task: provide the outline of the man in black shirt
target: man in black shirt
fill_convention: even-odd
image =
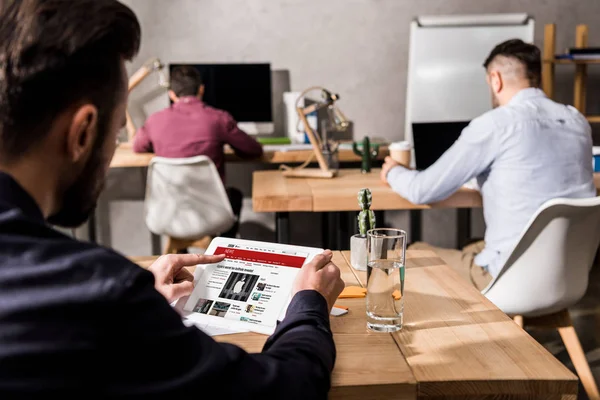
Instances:
[[[286,316],[260,354],[249,354],[232,345],[218,343],[196,328],[186,326],[168,303],[192,291],[191,277],[184,266],[221,261],[220,257],[177,255],[161,257],[147,272],[110,250],[72,239],[52,229],[48,223],[69,227],[83,223],[94,208],[116,146],[117,133],[124,124],[127,95],[127,79],[124,63],[137,53],[140,39],[140,25],[131,10],[115,0],[4,0],[0,2],[0,398],[45,398],[51,395],[103,398],[303,398],[326,398],[336,353],[327,315],[343,287],[338,268],[331,263],[331,252],[326,252],[301,269],[294,287],[294,296]]]

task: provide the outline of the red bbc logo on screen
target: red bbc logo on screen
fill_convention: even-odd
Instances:
[[[245,250],[219,247],[215,251],[215,255],[225,254],[226,258],[250,262],[297,268],[301,268],[307,258],[303,257],[288,255]]]

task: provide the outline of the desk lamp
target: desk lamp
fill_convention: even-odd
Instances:
[[[164,64],[157,58],[147,60],[129,79],[128,90],[130,92],[137,86],[147,77],[155,71],[159,71],[158,81],[158,85],[164,88],[168,88],[169,84],[164,73]],[[128,134],[128,139],[131,140],[136,132],[136,128],[128,111],[126,112],[127,123],[126,127]]]
[[[336,148],[332,149],[326,138],[323,140],[317,135],[311,127],[307,119],[307,115],[322,109],[327,109],[330,125],[332,127],[339,131],[345,130],[350,124],[344,115],[334,103],[339,100],[339,95],[319,86],[314,86],[303,91],[298,98],[296,102],[296,109],[307,136],[313,148],[313,152],[309,158],[299,167],[293,168],[283,165],[283,176],[291,177],[331,178],[335,176],[337,171],[330,168],[324,157],[323,152],[324,145],[329,152],[335,152]],[[304,99],[309,93],[318,89],[321,93],[322,100],[306,107],[299,107],[300,101]],[[313,156],[315,156],[320,168],[305,168],[312,160]]]

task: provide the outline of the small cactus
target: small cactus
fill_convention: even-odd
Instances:
[[[372,201],[372,192],[367,188],[363,188],[358,193],[358,202],[361,209],[359,213],[357,218],[358,222],[359,231],[361,235],[366,236],[368,230],[374,229],[376,224],[376,219],[375,214],[370,208]]]
[[[362,158],[361,172],[366,173],[370,173],[371,169],[372,161],[376,158],[379,153],[379,145],[374,145],[372,150],[371,148],[370,141],[369,137],[364,137],[362,147],[362,151],[359,150],[356,142],[353,142],[353,152]]]

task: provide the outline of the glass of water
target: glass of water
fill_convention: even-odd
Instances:
[[[367,231],[368,253],[367,276],[367,296],[366,300],[367,310],[367,328],[374,331],[383,332],[393,332],[401,329],[403,322],[403,303],[405,270],[406,232],[396,229],[381,228]]]

